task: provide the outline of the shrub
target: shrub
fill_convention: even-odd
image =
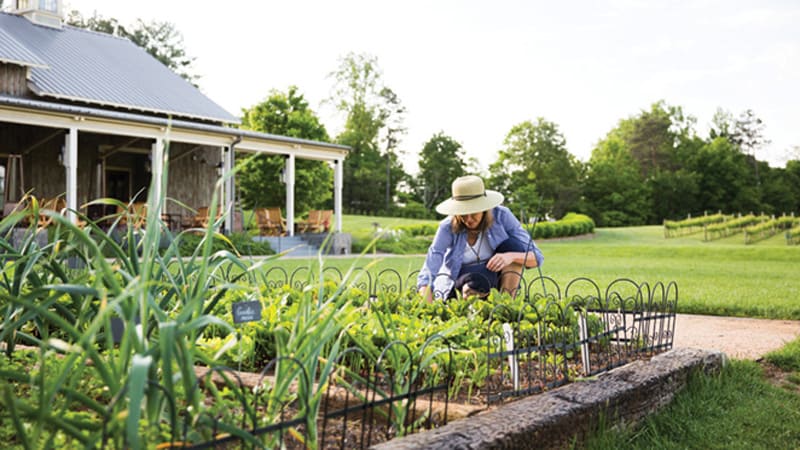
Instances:
[[[217,236],[213,237],[212,248],[212,252],[216,252],[222,250],[235,251],[243,255],[270,255],[276,253],[267,242],[256,242],[246,233],[234,233],[227,237],[230,243]],[[198,234],[191,233],[187,233],[181,236],[179,245],[180,253],[184,255],[189,255],[196,249],[202,240],[203,236]]]
[[[594,221],[588,216],[570,212],[565,215],[562,219],[554,222],[545,222],[537,223],[534,231],[534,239],[540,239],[565,237],[591,233],[594,231],[595,225]]]

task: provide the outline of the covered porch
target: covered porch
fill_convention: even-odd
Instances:
[[[164,203],[162,213],[172,229],[187,226],[190,213],[186,206],[196,209],[209,206],[219,179],[227,177],[237,159],[256,153],[283,155],[285,159],[283,179],[286,189],[286,198],[283,206],[286,212],[287,234],[294,235],[295,216],[302,212],[295,211],[295,163],[298,158],[325,161],[332,165],[334,220],[330,231],[341,233],[342,190],[342,163],[349,149],[344,146],[254,132],[208,123],[180,120],[81,106],[4,96],[0,95],[0,164],[6,188],[4,199],[12,203],[27,191],[38,198],[62,197],[72,221],[77,219],[74,213],[89,201],[99,198],[114,198],[126,203],[145,200],[151,188],[169,200]],[[241,220],[237,220],[235,182],[231,175],[222,185],[219,194],[223,220],[222,231],[229,234],[242,228]],[[168,182],[162,186],[162,174],[168,167]],[[104,215],[110,212],[94,210],[86,213]]]

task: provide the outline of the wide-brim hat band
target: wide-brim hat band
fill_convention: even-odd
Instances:
[[[476,176],[467,176],[457,178],[452,184],[452,197],[436,206],[436,212],[446,215],[462,215],[471,214],[488,210],[500,205],[504,201],[504,196],[499,192],[485,189],[482,178]]]

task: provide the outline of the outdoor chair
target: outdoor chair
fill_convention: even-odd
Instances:
[[[191,226],[195,228],[208,228],[209,225],[221,217],[223,212],[221,206],[215,217],[212,221],[210,214],[209,207],[203,206],[205,207],[199,207],[195,216],[191,220]]]
[[[196,228],[205,228],[208,226],[209,214],[209,208],[205,206],[198,208],[196,214],[191,220],[191,227]]]
[[[39,206],[40,210],[37,225],[41,228],[45,228],[52,224],[53,218],[40,213],[42,211],[47,210],[62,213],[62,211],[66,209],[66,200],[61,196],[48,199],[43,199]]]
[[[301,221],[297,223],[297,230],[301,233],[318,233],[327,232],[330,227],[330,223],[333,212],[332,210],[309,210],[307,221]]]
[[[121,216],[118,222],[119,226],[124,226],[128,224],[128,220],[130,220],[133,228],[137,230],[145,227],[147,218],[147,206],[146,202],[137,202],[128,205],[126,209],[118,205],[117,214]]]
[[[286,223],[282,216],[279,208],[256,208],[254,212],[260,236],[283,236],[286,232]]]

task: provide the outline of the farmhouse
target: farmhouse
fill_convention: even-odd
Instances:
[[[282,181],[286,183],[286,216],[288,233],[294,233],[294,166],[297,158],[321,160],[333,165],[334,231],[341,231],[342,164],[349,147],[237,129],[238,119],[213,102],[192,85],[127,39],[77,28],[62,23],[62,0],[15,0],[9,12],[0,12],[0,175],[4,189],[4,212],[9,212],[26,192],[38,198],[63,198],[68,211],[76,211],[93,199],[108,197],[128,202],[146,199],[150,186],[175,201],[165,203],[163,213],[174,227],[189,213],[178,202],[198,210],[210,204],[217,180],[232,170],[236,158],[255,152],[284,156],[286,161]],[[225,233],[242,226],[235,213],[235,182],[229,176],[221,189]],[[87,210],[90,217],[108,214],[108,211]],[[162,172],[168,165],[168,181],[162,184]]]

